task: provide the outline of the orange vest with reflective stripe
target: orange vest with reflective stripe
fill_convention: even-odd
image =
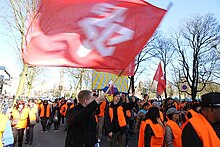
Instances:
[[[190,119],[189,120],[189,121],[195,130],[196,132],[203,144],[203,147],[220,147],[220,140],[215,132],[213,128],[203,115],[199,114],[197,116],[193,117]]]
[[[123,108],[124,107],[120,106],[118,107],[117,108],[117,112],[118,118],[119,126],[122,127],[126,126],[126,120],[124,115]],[[113,117],[113,108],[109,107],[109,113],[111,121],[112,123]]]
[[[5,131],[8,119],[7,116],[6,116],[2,114],[0,114],[0,122],[1,120],[0,127],[0,147],[3,147],[2,140],[2,136],[4,131]]]
[[[17,122],[17,124],[13,127],[16,128],[26,128],[27,126],[27,121],[29,113],[29,109],[28,108],[24,108],[20,113],[18,110],[14,109],[12,113],[13,119],[14,120],[18,121]]]
[[[45,110],[45,108],[43,104],[41,104],[40,109],[40,117],[46,117],[44,116],[49,117],[50,117],[50,111],[51,113],[50,106],[48,103],[46,109],[46,114],[44,114]]]
[[[103,117],[105,112],[106,101],[103,101],[100,106],[100,112],[98,116],[101,117]]]
[[[161,147],[163,146],[164,136],[164,131],[163,127],[159,124],[155,124],[149,119],[148,119],[144,122],[143,120],[140,127],[139,135],[138,146],[139,147],[143,147],[145,146],[144,141],[144,137],[146,125],[149,124],[154,133],[154,136],[151,137],[150,146],[155,147]]]
[[[172,142],[173,142],[174,147],[182,147],[182,138],[181,140],[182,131],[180,127],[179,127],[177,123],[171,120],[168,120],[166,124],[167,125],[171,128],[174,138]]]

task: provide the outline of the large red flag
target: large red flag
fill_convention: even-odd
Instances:
[[[160,62],[157,69],[153,79],[154,80],[158,82],[157,87],[157,93],[160,95],[163,93],[166,88],[166,83],[164,77],[163,70],[162,69],[161,62]]]
[[[114,73],[124,70],[134,59],[136,55],[140,52],[155,30],[156,29],[167,10],[159,8],[142,0],[41,0],[41,4],[39,8],[39,12],[36,16],[31,27],[32,32],[29,32],[30,40],[27,46],[23,51],[23,58],[25,63],[35,66],[53,66],[76,67],[99,69],[99,71],[107,70]],[[130,73],[125,70],[124,75]]]

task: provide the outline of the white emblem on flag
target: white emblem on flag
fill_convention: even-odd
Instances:
[[[81,46],[77,51],[76,54],[80,57],[84,57],[88,55],[92,50],[92,49],[96,49],[101,55],[102,56],[112,56],[115,50],[115,45],[132,39],[134,35],[134,31],[121,25],[125,20],[126,16],[125,15],[126,10],[127,12],[127,8],[114,6],[114,5],[106,3],[101,3],[96,5],[92,8],[91,12],[97,15],[98,16],[97,18],[89,17],[82,19],[79,23],[79,24],[83,30],[86,36],[86,39],[82,41],[84,47]]]

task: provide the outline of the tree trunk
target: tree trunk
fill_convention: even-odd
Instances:
[[[132,93],[135,92],[134,81],[134,76],[131,76],[131,80],[130,78],[131,82],[131,87]]]
[[[196,100],[197,89],[193,88],[192,87],[191,94],[193,102]]]
[[[15,97],[13,104],[15,104],[19,96],[21,96],[24,91],[25,88],[26,78],[28,70],[28,66],[29,65],[25,64],[23,66],[22,74],[21,72],[20,79],[17,91]]]

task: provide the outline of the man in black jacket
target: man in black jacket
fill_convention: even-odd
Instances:
[[[98,98],[94,99],[92,91],[86,90],[81,90],[78,95],[78,99],[79,103],[73,108],[69,111],[69,117],[68,124],[69,128],[68,128],[66,140],[65,145],[65,147],[94,147],[96,142],[96,126],[95,115],[95,110],[103,100],[105,100],[104,96],[99,96]]]

